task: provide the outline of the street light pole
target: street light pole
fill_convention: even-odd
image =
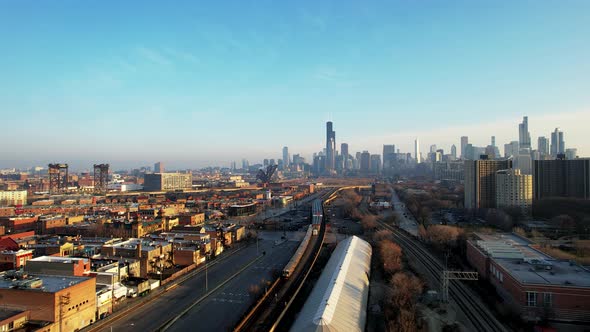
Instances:
[[[205,275],[206,288],[206,292],[208,292],[208,262],[206,257]]]

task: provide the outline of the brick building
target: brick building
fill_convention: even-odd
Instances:
[[[3,305],[10,307],[18,307],[30,311],[30,320],[50,322],[52,325],[44,328],[44,330],[59,330],[63,332],[68,332],[82,329],[95,321],[96,303],[96,283],[94,278],[39,275],[30,275],[2,273],[0,277],[0,295]]]
[[[510,306],[519,311],[524,320],[538,321],[544,318],[566,321],[590,321],[590,271],[570,261],[558,260],[544,254],[532,248],[530,242],[514,234],[498,234],[492,235],[476,234],[476,238],[467,242],[467,257],[469,262],[478,272],[483,279],[487,279],[495,288],[498,293]]]
[[[18,249],[20,250],[6,250],[0,251],[0,271],[12,270],[16,270],[20,269],[26,265],[28,261],[32,259],[33,255],[33,250]]]
[[[168,257],[172,250],[172,246],[170,243],[161,241],[148,241],[141,239],[133,238],[126,241],[109,245],[104,245],[101,250],[101,254],[108,257],[117,257],[138,259],[140,262],[140,273],[139,277],[143,278],[147,277],[149,273],[155,272],[158,268],[155,264],[158,260]]]
[[[28,260],[26,267],[26,272],[33,274],[61,275],[68,276],[86,276],[91,270],[90,260],[86,258],[66,257],[42,256]]]

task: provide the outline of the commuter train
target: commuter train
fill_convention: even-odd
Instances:
[[[313,201],[312,206],[312,217],[311,215],[312,220],[312,224],[314,228],[318,230],[321,226],[323,219],[323,205],[321,199],[317,199]]]
[[[299,263],[311,239],[313,231],[313,227],[310,225],[303,240],[299,246],[297,250],[283,270],[283,277],[288,278],[293,272]]]
[[[302,257],[310,242],[313,235],[317,235],[321,226],[323,219],[323,203],[321,199],[317,199],[312,202],[312,209],[311,213],[312,223],[309,227],[303,240],[295,253],[283,270],[283,277],[289,278],[299,263]]]

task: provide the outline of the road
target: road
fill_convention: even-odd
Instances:
[[[293,254],[299,243],[294,241],[286,241],[277,246],[270,245],[266,240],[264,246],[261,246],[261,250],[265,250],[266,254],[259,261],[247,268],[236,277],[213,293],[200,303],[195,306],[168,328],[167,331],[188,331],[192,330],[205,331],[229,331],[236,325],[240,318],[255,301],[249,294],[249,288],[253,285],[260,285],[262,293],[264,289],[264,281],[272,281],[272,270],[282,270]]]
[[[407,209],[404,203],[401,202],[396,192],[392,188],[391,193],[392,193],[391,204],[394,210],[398,217],[399,223],[399,227],[403,229],[414,236],[418,236],[418,224]]]
[[[155,298],[145,303],[123,316],[101,327],[98,331],[154,331],[173,318],[196,301],[206,295],[207,291],[205,286],[207,278],[208,290],[213,289],[227,280],[250,262],[257,258],[257,248],[255,243],[250,245],[226,257],[222,256],[218,258],[219,262],[215,260],[210,262],[207,269],[203,269],[194,276],[183,283]],[[267,251],[267,257],[274,257],[272,253],[276,251],[283,252],[283,255],[289,255],[288,247],[274,247],[274,241],[260,240],[259,245],[259,252]],[[297,242],[288,242],[291,246],[296,247]],[[260,263],[256,263],[252,266],[256,266]],[[263,261],[264,256],[259,261]]]

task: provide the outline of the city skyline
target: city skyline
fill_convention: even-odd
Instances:
[[[375,144],[368,143],[367,137],[356,136],[358,140],[342,138],[336,142],[336,151],[340,154],[340,143],[346,143],[349,147],[349,153],[368,151],[372,154],[381,154],[384,145],[393,145],[403,153],[410,153],[415,157],[415,139],[419,140],[421,157],[426,159],[425,150],[432,145],[436,145],[438,149],[443,149],[446,154],[451,153],[452,145],[460,146],[461,136],[467,136],[471,145],[478,146],[486,146],[490,144],[490,136],[495,137],[496,145],[501,148],[502,157],[504,153],[502,146],[506,143],[519,140],[519,125],[523,117],[516,116],[512,121],[498,121],[494,123],[488,123],[485,128],[487,134],[489,130],[490,135],[483,134],[478,126],[453,127],[447,128],[442,136],[440,130],[434,133],[429,131],[421,131],[419,135],[411,136],[411,132],[379,136],[373,136]],[[314,135],[317,139],[314,144],[304,148],[277,143],[277,149],[273,151],[258,152],[254,157],[247,156],[242,153],[222,159],[204,159],[200,161],[187,160],[171,157],[167,159],[158,157],[166,154],[153,153],[154,159],[138,160],[130,160],[102,159],[82,160],[75,157],[67,159],[48,159],[35,162],[27,160],[10,162],[0,157],[0,168],[28,168],[36,166],[46,167],[48,163],[59,161],[69,163],[73,170],[90,170],[94,162],[108,162],[118,169],[127,169],[152,166],[161,159],[173,170],[195,169],[209,167],[231,167],[232,163],[237,163],[244,159],[251,164],[262,164],[263,160],[273,158],[277,160],[283,160],[283,148],[286,147],[295,154],[300,154],[309,162],[313,161],[312,155],[326,149],[326,122],[320,122],[319,132]],[[565,134],[565,148],[577,148],[578,157],[588,157],[584,150],[570,142],[575,140],[571,138],[570,132],[562,127],[555,127],[548,131],[540,131],[539,125],[533,118],[529,128],[533,150],[537,149],[537,138],[543,136],[549,139],[556,128]],[[543,123],[557,121],[565,118],[559,115],[545,117]],[[575,137],[583,138],[585,133],[581,131],[573,133],[580,135]],[[340,135],[356,137],[340,130]],[[339,128],[339,123],[332,121],[334,128]],[[572,113],[571,122],[576,116]],[[489,127],[496,125],[498,130]],[[502,135],[492,135],[498,132]],[[381,144],[377,140],[382,140]]]
[[[227,11],[227,6],[187,4],[171,8],[150,5],[118,4],[116,12],[109,6],[84,7],[65,3],[4,4],[0,16],[0,34],[7,42],[1,46],[0,106],[4,122],[10,124],[0,134],[0,167],[26,167],[61,161],[81,166],[103,161],[126,168],[152,164],[156,160],[163,160],[172,168],[227,166],[244,158],[253,161],[271,157],[280,158],[282,145],[308,158],[325,146],[325,121],[332,120],[339,131],[337,143],[348,142],[351,153],[365,150],[379,154],[383,144],[394,144],[403,152],[413,152],[413,141],[418,136],[424,147],[435,144],[447,151],[465,134],[473,145],[485,146],[494,135],[499,146],[518,139],[517,124],[527,115],[533,148],[539,136],[548,137],[557,126],[565,133],[566,147],[576,147],[580,156],[590,155],[585,125],[590,121],[590,99],[585,88],[590,85],[590,47],[586,41],[590,31],[585,15],[590,7],[585,1],[565,4],[500,2],[484,5],[458,1],[446,6],[424,3],[396,2],[374,6],[341,2],[283,4],[260,10],[239,2],[232,3],[238,16]]]

